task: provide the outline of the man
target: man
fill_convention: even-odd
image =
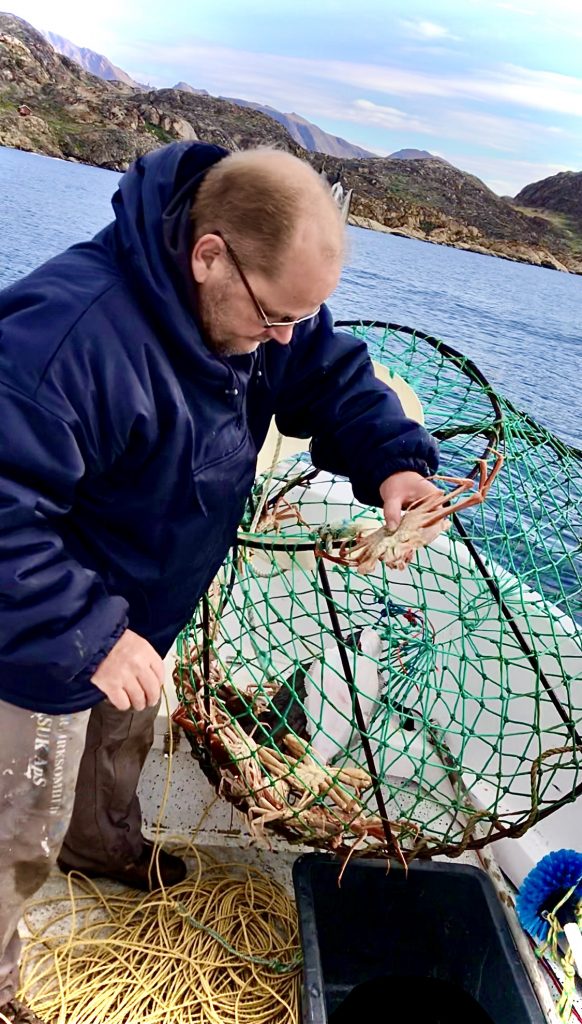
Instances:
[[[0,295],[0,750],[0,1009],[10,1021],[33,1019],[14,1000],[19,949],[17,927],[25,900],[41,885],[58,855],[62,871],[76,868],[148,889],[152,847],[143,839],[136,786],[152,737],[162,682],[162,659],[216,573],[232,541],[254,478],[255,460],[274,414],[282,433],[311,438],[314,464],[349,477],[359,500],[380,506],[393,524],[409,502],[435,489],[427,479],[437,468],[436,444],[419,425],[405,418],[396,396],[375,378],[365,343],[336,333],[324,301],[338,284],[343,254],[343,227],[325,184],[307,164],[282,152],[259,150],[233,154],[205,144],[176,144],[146,155],[124,175],[113,201],[116,220],[92,240],[67,250]],[[184,878],[181,860],[162,851],[159,868],[166,886]]]

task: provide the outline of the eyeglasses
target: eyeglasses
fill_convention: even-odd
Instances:
[[[262,323],[264,327],[268,328],[293,326],[311,319],[319,313],[321,306],[319,306],[311,313],[296,319],[286,319],[282,321],[270,321],[254,293],[243,270],[239,260],[231,246],[218,229],[211,232],[223,241],[226,251],[233,263]]]

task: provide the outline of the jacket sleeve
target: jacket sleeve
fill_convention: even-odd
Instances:
[[[0,383],[0,607],[0,670],[16,678],[17,673],[26,673],[27,679],[37,678],[42,689],[52,680],[63,682],[90,677],[126,626],[127,603],[121,597],[108,595],[99,576],[83,567],[68,555],[59,534],[59,518],[72,507],[76,486],[86,470],[81,447],[71,426],[27,396]]]
[[[283,387],[278,396],[276,408],[276,421],[280,432],[293,436],[312,438],[311,451],[314,464],[335,474],[349,476],[356,498],[364,504],[381,505],[379,487],[387,477],[398,471],[411,470],[427,477],[435,473],[438,466],[438,447],[435,439],[418,423],[406,417],[396,393],[376,378],[365,341],[343,332],[334,332],[330,313],[324,305],[316,323],[294,337]]]

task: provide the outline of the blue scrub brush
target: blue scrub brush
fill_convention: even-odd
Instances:
[[[516,900],[517,915],[523,928],[539,943],[545,943],[551,936],[551,930],[564,930],[578,975],[582,978],[582,936],[578,922],[580,915],[579,906],[582,900],[582,854],[573,850],[562,849],[546,855],[529,873],[522,884]]]

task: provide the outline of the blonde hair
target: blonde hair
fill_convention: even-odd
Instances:
[[[318,237],[322,258],[342,258],[344,231],[340,213],[327,184],[308,163],[285,152],[266,147],[230,154],[210,168],[199,188],[192,206],[191,215],[195,225],[195,239],[219,229],[232,245],[245,267],[259,271],[274,279],[282,268],[289,248],[300,225],[306,221],[313,221],[319,226]]]

